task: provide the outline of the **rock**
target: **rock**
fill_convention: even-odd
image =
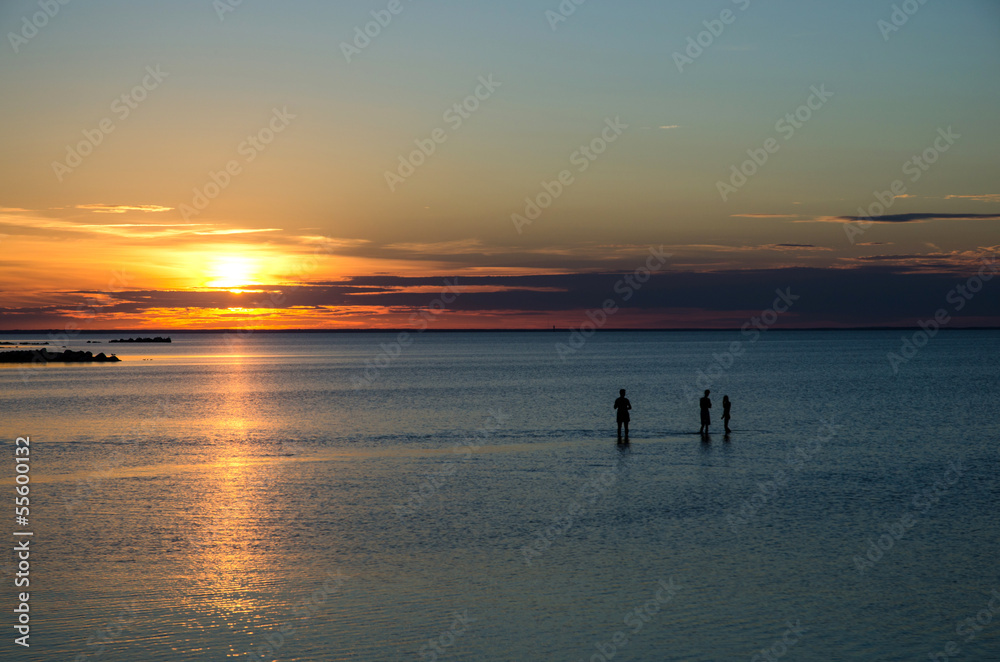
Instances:
[[[90,351],[80,351],[66,350],[61,353],[43,350],[23,350],[0,352],[0,363],[48,363],[52,362],[63,363],[108,362],[118,362],[122,361],[116,355],[106,356],[103,352],[95,356]]]

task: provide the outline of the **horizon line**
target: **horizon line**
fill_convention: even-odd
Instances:
[[[395,333],[408,332],[418,335],[433,333],[535,333],[570,332],[580,330],[576,328],[559,327],[545,328],[479,328],[429,329],[421,330],[405,327],[398,328],[350,329],[257,329],[235,328],[207,329],[98,329],[73,331],[72,335],[120,333],[139,334],[164,333],[242,333],[248,335],[254,333]],[[802,332],[807,331],[842,331],[921,330],[920,325],[902,326],[882,326],[820,327],[796,327],[768,328],[767,332],[782,331]],[[700,327],[696,328],[620,328],[594,329],[598,332],[740,332],[743,327]],[[20,329],[6,330],[0,329],[0,333],[15,334],[70,333],[59,329]],[[966,327],[944,327],[940,331],[1000,330],[1000,326],[968,326]]]

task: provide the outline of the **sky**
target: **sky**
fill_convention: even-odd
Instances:
[[[578,328],[607,307],[603,328],[737,328],[773,305],[778,290],[797,297],[775,324],[784,327],[912,326],[947,310],[953,326],[1000,325],[1000,282],[987,282],[1000,267],[1000,129],[1000,3],[993,1],[633,0],[377,1],[147,0],[8,0],[0,4],[0,145],[0,329],[433,328]]]

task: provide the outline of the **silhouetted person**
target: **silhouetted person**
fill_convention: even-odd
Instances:
[[[618,440],[622,441],[622,427],[624,423],[625,436],[625,440],[628,441],[628,428],[630,419],[629,410],[631,410],[631,405],[628,399],[625,397],[626,389],[620,389],[620,397],[614,402],[614,407],[617,411]]]
[[[726,434],[732,433],[729,426],[729,422],[731,419],[731,402],[727,394],[723,400],[723,410],[722,419],[724,423],[725,429]]]
[[[701,419],[701,424],[700,433],[707,435],[710,424],[711,423],[710,412],[712,405],[710,398],[709,399],[710,390],[705,390],[705,395],[700,399]]]

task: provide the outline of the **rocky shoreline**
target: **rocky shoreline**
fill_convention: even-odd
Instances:
[[[102,352],[96,355],[88,351],[81,351],[65,350],[61,353],[51,352],[43,348],[42,350],[21,350],[0,352],[0,363],[78,363],[101,362],[120,362],[121,360],[114,354],[107,356]]]

